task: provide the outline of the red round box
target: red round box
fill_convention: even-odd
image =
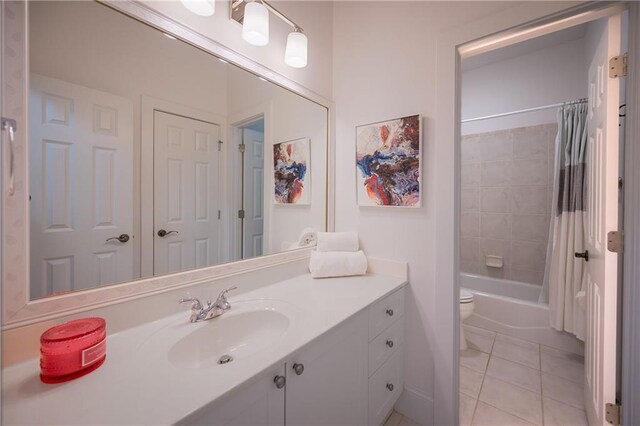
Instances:
[[[106,357],[106,323],[104,319],[96,317],[75,320],[52,327],[43,333],[41,337],[41,358],[40,362],[41,372],[41,380],[45,383],[60,383],[80,377],[98,368],[104,361]]]

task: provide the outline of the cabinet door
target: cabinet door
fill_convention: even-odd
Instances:
[[[284,366],[275,368],[244,385],[239,389],[217,400],[212,405],[205,407],[182,421],[178,424],[193,426],[207,425],[226,426],[251,426],[255,425],[276,426],[284,426],[285,402],[285,389],[277,387],[274,381],[275,376],[284,376]]]
[[[286,421],[288,425],[363,425],[367,423],[368,392],[368,320],[366,312],[362,312],[326,335],[321,337],[288,361],[286,365],[287,384],[286,389]],[[305,368],[300,375],[300,367],[297,372],[294,367],[297,363]]]

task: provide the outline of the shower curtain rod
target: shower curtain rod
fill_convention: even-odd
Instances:
[[[473,118],[461,120],[462,123],[477,121],[488,119],[497,118],[512,115],[542,110],[560,107],[569,104],[585,102],[588,100],[584,98],[574,101],[570,101],[548,105],[544,106],[536,107],[514,111]]]

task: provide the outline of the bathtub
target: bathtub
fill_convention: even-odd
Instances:
[[[468,290],[474,294],[474,314],[463,323],[469,325],[474,326],[530,341],[580,355],[584,353],[583,343],[570,334],[556,331],[549,326],[549,308],[547,304],[539,303],[540,286],[514,281],[493,278],[470,274],[460,273],[460,287]]]

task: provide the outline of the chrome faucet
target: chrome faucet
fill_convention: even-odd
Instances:
[[[230,291],[237,289],[237,287],[232,287],[223,290],[218,296],[215,302],[207,301],[207,306],[204,307],[198,298],[186,298],[179,300],[179,304],[191,302],[191,315],[189,321],[192,323],[208,320],[220,316],[229,310],[231,306],[225,295]]]

